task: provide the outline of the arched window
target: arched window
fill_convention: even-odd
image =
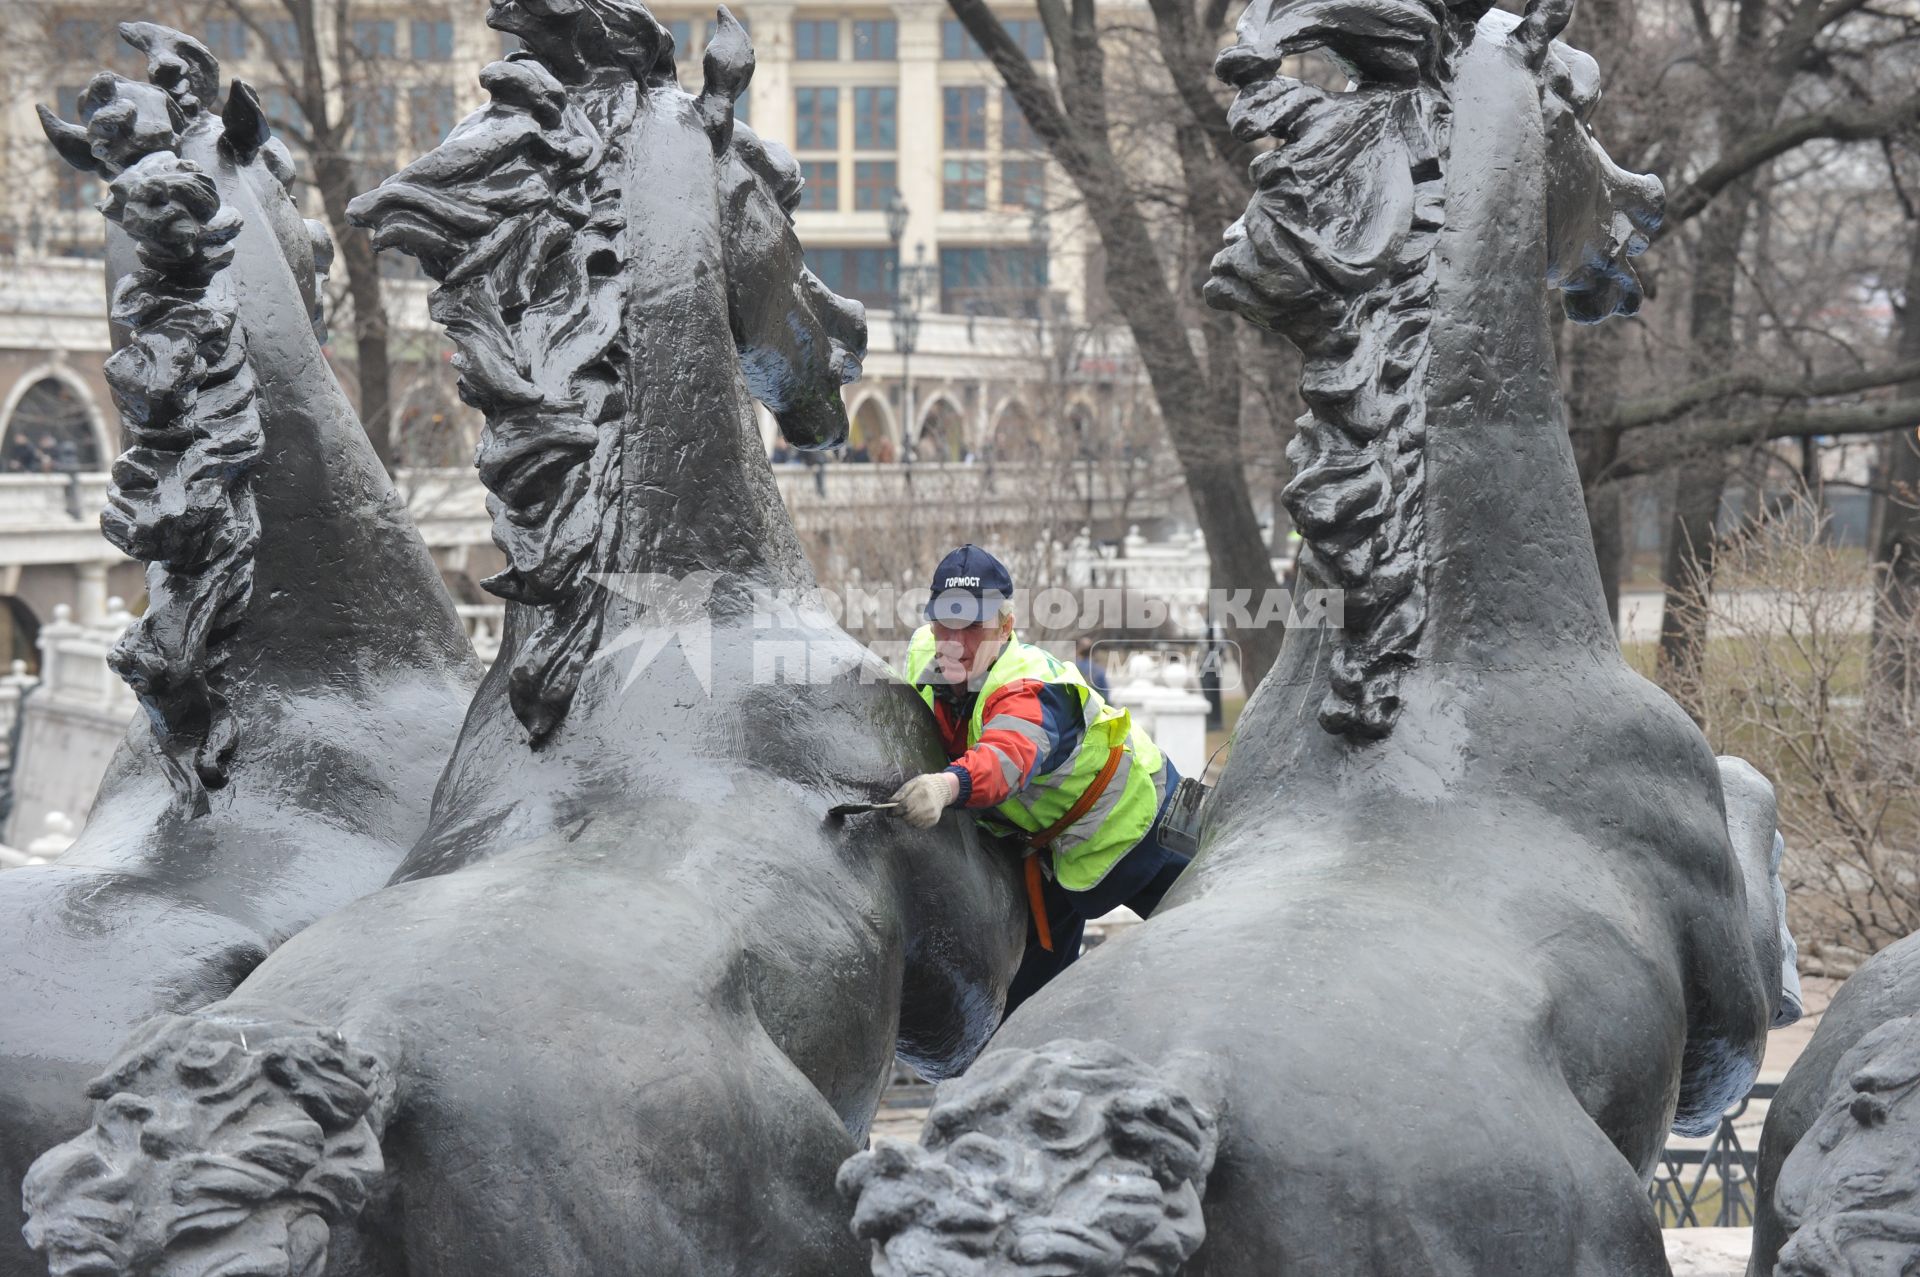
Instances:
[[[76,390],[56,377],[44,377],[29,387],[16,404],[6,424],[4,438],[0,440],[0,466],[12,473],[92,471],[103,468],[88,406]]]
[[[861,404],[852,418],[846,453],[847,460],[884,462],[897,459],[898,448],[892,436],[892,428],[880,399],[870,395]]]
[[[916,447],[917,458],[927,461],[960,461],[965,454],[964,422],[959,412],[950,401],[942,398],[934,401],[923,414],[921,429]]]
[[[1011,402],[1002,409],[997,421],[992,439],[992,455],[999,461],[1030,461],[1040,459],[1043,452],[1039,431],[1025,408],[1017,402]]]
[[[395,464],[422,467],[457,468],[470,465],[477,438],[476,411],[460,403],[448,377],[434,375],[430,369],[429,378],[407,395],[394,423],[393,446]]]
[[[39,665],[37,643],[40,626],[37,618],[28,606],[18,598],[0,595],[0,675],[10,673],[13,660],[25,660],[31,670],[37,670]]]
[[[1068,433],[1076,456],[1085,459],[1101,455],[1105,449],[1105,441],[1099,435],[1092,410],[1086,404],[1073,404],[1068,411]]]

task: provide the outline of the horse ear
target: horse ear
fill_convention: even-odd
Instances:
[[[714,35],[708,42],[703,61],[704,83],[695,105],[713,140],[715,152],[720,153],[731,141],[734,103],[749,86],[755,67],[755,54],[745,29],[723,5],[718,10]]]
[[[222,114],[223,129],[222,142],[240,164],[250,163],[271,135],[271,128],[255,91],[242,80],[234,78]]]
[[[1520,48],[1529,66],[1536,69],[1543,65],[1552,41],[1566,28],[1574,10],[1574,0],[1529,0],[1522,20],[1515,30],[1512,38]]]
[[[64,120],[43,105],[36,104],[36,109],[43,131],[58,154],[71,166],[83,172],[101,174],[103,170],[93,152],[87,129]]]

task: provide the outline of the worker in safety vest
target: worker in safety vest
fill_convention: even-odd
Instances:
[[[1085,922],[1125,904],[1144,917],[1151,913],[1189,861],[1157,840],[1158,823],[1179,780],[1176,770],[1126,712],[1107,704],[1073,665],[1019,639],[1014,631],[1013,586],[1008,569],[984,549],[968,543],[947,555],[935,571],[925,625],[914,634],[907,652],[907,676],[934,713],[951,766],[910,779],[894,796],[904,818],[917,827],[931,827],[951,804],[972,808],[985,829],[1024,842],[1030,911],[1027,952],[1009,993],[1008,1012],[1078,958]]]

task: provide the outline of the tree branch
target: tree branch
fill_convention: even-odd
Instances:
[[[1807,377],[1781,378],[1761,370],[1744,370],[1716,375],[1651,398],[1627,401],[1599,421],[1577,425],[1578,430],[1600,432],[1637,430],[1670,422],[1699,407],[1734,396],[1751,396],[1776,399],[1815,399],[1861,391],[1920,379],[1920,360],[1907,360],[1896,364]]]
[[[1035,133],[1071,168],[1067,153],[1081,150],[1076,132],[1062,105],[985,0],[950,0],[950,9],[995,66]],[[1043,19],[1064,77],[1072,58],[1072,34],[1060,20],[1058,0],[1048,0],[1042,5]],[[1080,71],[1076,66],[1072,72],[1076,79]]]
[[[1829,436],[1874,434],[1911,429],[1920,424],[1920,398],[1863,401],[1851,404],[1808,406],[1757,419],[1719,421],[1666,429],[1636,437],[1601,478],[1610,482],[1663,470],[1687,454],[1715,452],[1742,445],[1755,446],[1773,440],[1805,435]]]
[[[1243,195],[1252,195],[1252,182],[1248,170],[1259,150],[1235,138],[1228,124],[1226,109],[1211,91],[1212,73],[1210,60],[1203,53],[1189,0],[1149,0],[1163,59],[1179,97],[1214,152],[1239,180]]]
[[[1739,141],[1668,201],[1664,222],[1655,235],[1659,238],[1703,211],[1720,191],[1780,155],[1814,140],[1859,141],[1883,137],[1920,124],[1920,91],[1876,109],[1831,110],[1811,113],[1782,123]]]

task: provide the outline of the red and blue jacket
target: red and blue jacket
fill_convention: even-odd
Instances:
[[[945,770],[959,778],[959,803],[969,807],[995,807],[1026,786],[1033,776],[1048,774],[1060,760],[1070,757],[1085,733],[1084,716],[1077,693],[1068,687],[1022,678],[996,689],[982,709],[980,738],[971,750],[966,744],[975,693],[968,688],[936,684],[933,707],[944,750],[953,763]]]

